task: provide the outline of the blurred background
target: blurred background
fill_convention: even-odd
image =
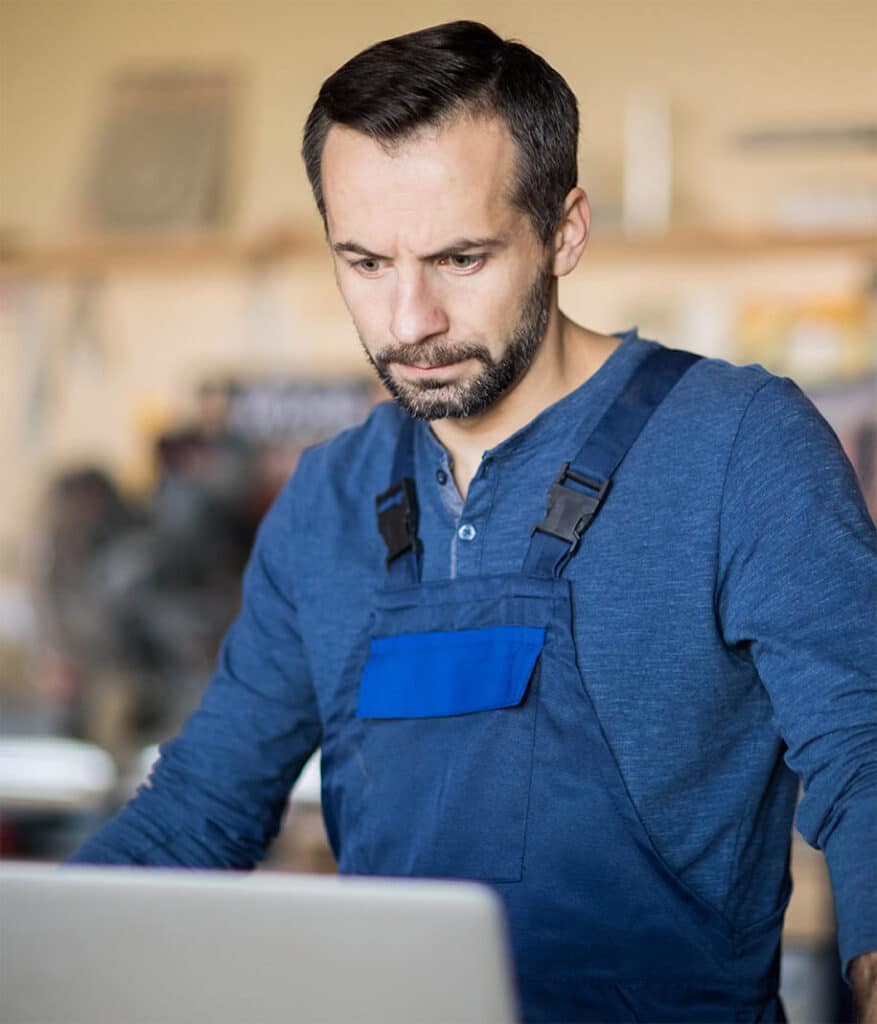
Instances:
[[[593,329],[614,332],[638,325],[643,336],[792,376],[808,391],[842,438],[873,512],[877,509],[877,109],[877,7],[872,0],[593,0],[589,2],[294,2],[282,0],[0,0],[0,459],[4,468],[0,521],[0,838],[3,857],[60,859],[143,780],[157,743],[175,731],[206,685],[220,638],[237,607],[239,578],[257,523],[305,446],[361,419],[379,397],[339,296],[298,152],[303,121],[323,79],[348,57],[377,39],[460,17],[480,20],[541,52],[577,92],[581,111],[580,179],[596,214],[591,242],[578,270],[560,285],[566,312]],[[821,857],[795,840],[793,861],[796,889],[786,931],[784,990],[792,1023],[849,1019],[834,954],[831,901]],[[267,863],[273,869],[332,870],[318,811],[318,766],[313,763],[292,798],[286,826]]]

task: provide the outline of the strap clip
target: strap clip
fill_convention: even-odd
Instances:
[[[570,544],[570,555],[576,551],[583,535],[589,526],[609,489],[611,478],[604,481],[595,481],[571,470],[570,463],[566,461],[549,489],[545,518],[542,523],[536,524],[531,531],[531,536],[538,531],[552,535]],[[582,490],[564,485],[567,479],[588,490]]]
[[[417,535],[418,516],[415,485],[407,476],[376,497],[376,509],[379,529],[387,548],[386,564],[388,568],[395,559],[410,549],[417,555],[420,553],[420,545]]]

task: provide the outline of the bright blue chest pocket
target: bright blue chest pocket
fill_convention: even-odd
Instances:
[[[361,718],[424,718],[458,715],[517,706],[521,701],[544,643],[544,628],[501,626],[485,629],[415,633],[373,639],[370,644],[370,655],[360,682],[357,716]]]
[[[482,628],[423,631],[373,638],[360,682],[357,710],[364,784],[361,827],[368,856],[368,871],[390,875],[440,876],[511,882],[521,879],[532,769],[540,656],[545,640],[545,626],[494,625]]]

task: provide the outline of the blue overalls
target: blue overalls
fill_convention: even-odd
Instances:
[[[681,881],[658,854],[630,798],[580,671],[571,628],[575,611],[563,570],[608,491],[613,473],[658,404],[696,357],[660,348],[642,363],[578,453],[551,485],[545,521],[535,527],[521,573],[420,582],[413,463],[413,424],[399,438],[391,488],[378,498],[379,525],[388,547],[388,583],[377,595],[367,633],[347,668],[348,692],[327,728],[323,754],[323,803],[328,832],[342,872],[404,876],[454,877],[487,881],[500,893],[506,908],[526,1021],[772,1021],[785,1019],[777,995],[781,912],[740,934]]]

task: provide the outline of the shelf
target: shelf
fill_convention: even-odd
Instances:
[[[203,236],[174,238],[112,239],[96,239],[54,246],[7,248],[0,251],[0,278],[54,276],[91,276],[111,272],[149,272],[174,274],[184,271],[207,271],[226,268],[248,268],[313,255],[326,245],[320,238],[282,231],[250,239],[242,239],[229,236]]]
[[[756,231],[747,232],[678,230],[664,236],[629,238],[615,234],[607,235],[592,233],[587,252],[589,258],[596,261],[714,259],[718,260],[758,258],[776,255],[838,253],[877,259],[877,233],[857,232],[839,233]]]
[[[94,240],[61,245],[0,250],[0,278],[59,276],[90,276],[113,272],[142,272],[175,274],[186,271],[199,272],[231,268],[245,269],[323,256],[326,252],[324,239],[317,234],[284,230],[249,239],[221,236],[172,239]],[[677,230],[666,236],[630,238],[594,231],[586,256],[590,262],[718,260],[735,260],[787,254],[838,253],[877,260],[877,234],[865,233],[714,232]]]

